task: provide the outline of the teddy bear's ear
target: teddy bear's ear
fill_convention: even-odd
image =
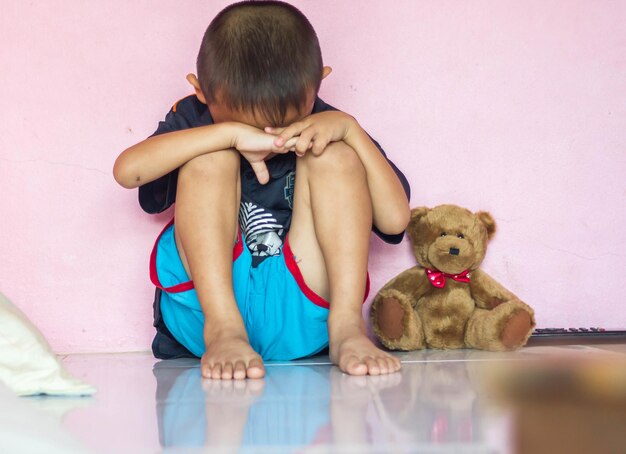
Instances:
[[[489,212],[481,211],[476,213],[477,217],[487,230],[488,237],[489,241],[495,233],[496,229],[496,225],[495,220]]]
[[[411,222],[414,222],[418,220],[427,214],[429,210],[429,208],[425,207],[419,207],[411,210]]]

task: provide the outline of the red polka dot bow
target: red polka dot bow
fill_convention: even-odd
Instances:
[[[437,270],[425,268],[426,273],[431,284],[438,288],[444,288],[446,283],[446,278],[450,278],[459,282],[470,283],[470,274],[469,270],[466,270],[461,273],[457,274],[451,274],[442,272]]]

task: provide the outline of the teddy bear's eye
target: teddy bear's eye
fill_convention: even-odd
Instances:
[[[457,237],[461,239],[464,239],[465,238],[464,234],[460,233],[456,235],[458,236]]]
[[[447,233],[445,232],[443,232],[439,235],[442,237],[448,236],[447,235]]]

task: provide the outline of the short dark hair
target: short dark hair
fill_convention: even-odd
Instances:
[[[215,102],[218,95],[220,102],[237,111],[250,110],[263,116],[274,125],[282,125],[289,107],[294,107],[300,111],[307,96],[313,91],[316,96],[321,82],[323,65],[318,38],[308,19],[294,6],[278,1],[243,1],[226,7],[212,21],[205,32],[197,59],[197,70],[200,87],[208,103]]]

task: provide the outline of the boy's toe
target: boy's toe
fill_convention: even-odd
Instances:
[[[237,380],[242,380],[246,378],[246,367],[244,361],[241,361],[241,360],[236,362],[234,367],[233,374],[233,378]]]
[[[218,364],[213,365],[212,370],[211,368],[211,373],[210,377],[217,380],[221,379],[222,369],[222,365],[218,363]]]
[[[230,362],[226,362],[223,366],[221,374],[221,379],[226,380],[231,380],[233,377],[233,364]]]
[[[365,360],[368,369],[368,373],[371,375],[380,375],[381,371],[378,362],[375,358],[369,357],[368,356]]]
[[[351,355],[344,360],[345,361],[340,362],[340,369],[347,373],[351,375],[366,375],[368,371],[368,367],[365,362],[364,362],[355,355]]]
[[[390,372],[390,368],[386,358],[382,357],[378,358],[377,359],[377,364],[381,375],[382,374],[387,374]]]
[[[384,362],[386,370],[388,371],[384,373],[393,373],[400,369],[400,364],[399,360],[398,360],[392,356],[386,356],[382,358],[382,362]]]
[[[265,374],[264,366],[262,360],[258,359],[254,359],[249,362],[247,370],[247,378],[263,378]]]

